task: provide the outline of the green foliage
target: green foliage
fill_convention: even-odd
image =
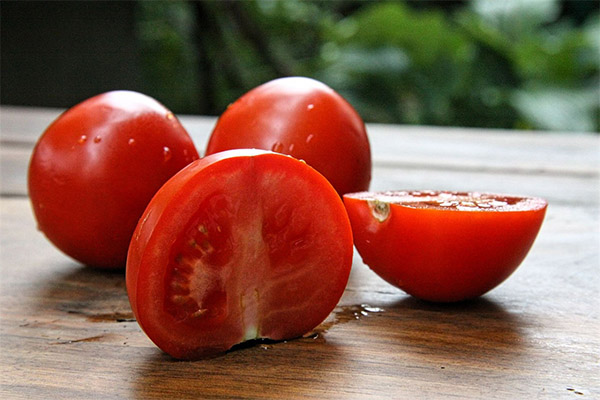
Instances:
[[[192,40],[195,24],[194,17],[188,4],[184,2],[174,2],[153,1],[139,3],[136,29],[140,50],[142,69],[144,76],[144,80],[147,84],[146,92],[178,112],[194,112],[195,108],[189,106],[199,102],[197,60],[196,50]]]
[[[517,80],[508,89],[506,101],[516,112],[513,126],[525,128],[570,131],[599,131],[598,116],[600,106],[600,93],[598,76],[600,56],[597,14],[590,18],[588,23],[580,28],[573,27],[569,21],[555,22],[558,12],[558,1],[535,1],[513,0],[501,3],[488,0],[480,0],[472,3],[474,12],[463,12],[456,20],[477,44],[489,47],[497,55],[507,60],[507,67],[512,70]]]
[[[141,2],[140,35],[149,80],[157,92],[170,92],[169,106],[177,111],[219,115],[233,100],[248,90],[268,80],[284,75],[304,75],[323,80],[348,99],[368,122],[578,131],[599,131],[600,95],[600,22],[597,10],[587,11],[587,18],[581,25],[563,14],[559,0],[473,0],[451,8],[418,3],[391,1],[334,1],[256,0],[240,2]]]

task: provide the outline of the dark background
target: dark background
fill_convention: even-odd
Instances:
[[[290,1],[268,2],[256,0],[240,2],[188,1],[1,1],[1,104],[67,108],[93,95],[113,89],[131,89],[149,94],[177,113],[219,115],[229,103],[253,87],[282,75],[306,75],[322,80],[345,96],[368,122],[579,131],[599,131],[599,72],[600,26],[597,1],[532,0],[520,6],[515,1],[406,1]]]

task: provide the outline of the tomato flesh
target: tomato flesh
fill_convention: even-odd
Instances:
[[[152,200],[141,219],[131,242],[127,266],[127,287],[132,308],[141,327],[159,347],[176,358],[193,359],[225,351],[240,342],[260,338],[279,340],[298,337],[314,328],[327,317],[339,300],[347,282],[352,262],[352,237],[350,224],[341,199],[327,180],[306,164],[288,156],[256,150],[233,150],[212,155],[192,163],[166,183]]]
[[[364,192],[344,195],[344,201],[352,226],[355,245],[365,264],[389,283],[416,297],[436,302],[453,302],[480,296],[503,282],[521,263],[530,249],[540,229],[547,206],[547,202],[539,198],[480,193],[429,191],[397,191],[373,193]]]

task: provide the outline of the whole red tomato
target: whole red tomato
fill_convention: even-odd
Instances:
[[[346,194],[344,200],[352,226],[355,245],[365,264],[386,281],[416,297],[431,301],[446,302],[458,301],[480,296],[500,284],[519,266],[531,247],[541,226],[547,206],[545,201],[538,198],[509,196],[493,194],[425,191],[419,192],[400,192],[394,192]]]
[[[306,77],[287,77],[268,82],[251,90],[229,106],[219,119],[210,137],[205,154],[210,154],[229,149],[254,148],[269,150],[290,155],[306,162],[326,177],[340,195],[349,192],[368,190],[371,178],[371,160],[370,147],[364,123],[353,107],[335,91],[321,82]]]
[[[175,358],[193,359],[225,351],[240,342],[260,338],[279,340],[297,337],[316,327],[333,309],[343,293],[351,269],[353,250],[351,227],[340,197],[325,178],[306,164],[291,157],[266,151],[245,149],[221,152],[193,162],[168,181],[150,202],[134,233],[127,260],[126,283],[132,309],[140,326],[155,344]]]
[[[30,162],[28,177],[29,196],[39,228],[55,246],[71,257],[85,264],[100,267],[113,268],[124,267],[129,243],[138,220],[151,198],[166,180],[199,156],[190,137],[174,115],[155,100],[140,93],[125,91],[103,93],[87,100],[62,113],[45,131],[35,146]]]

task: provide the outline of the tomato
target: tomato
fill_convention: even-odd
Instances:
[[[347,283],[352,263],[353,244],[350,224],[341,199],[326,179],[307,164],[288,156],[266,151],[245,149],[221,152],[193,162],[168,181],[150,202],[134,233],[128,255],[126,283],[132,309],[140,326],[157,346],[175,358],[194,359],[226,351],[239,342],[261,338],[280,340],[298,337],[320,324],[337,304]]]
[[[175,116],[156,100],[139,93],[124,91],[113,91],[90,98],[63,113],[47,128],[35,146],[30,162],[28,174],[28,188],[32,206],[39,228],[56,247],[79,262],[97,267],[112,268],[124,268],[129,242],[138,220],[151,198],[164,182],[189,163],[199,157],[190,137]]]
[[[368,190],[371,178],[371,160],[370,147],[364,123],[356,111],[345,99],[332,89],[319,81],[303,77],[287,77],[268,82],[251,90],[229,106],[219,119],[209,139],[206,155],[229,149],[254,148],[269,150],[289,155],[304,160],[327,178],[341,196],[344,193]]]
[[[478,297],[500,284],[519,266],[531,247],[541,226],[547,206],[545,201],[538,198],[509,196],[493,194],[430,191],[416,192],[397,191],[399,192],[362,193],[346,194],[344,200],[352,226],[356,248],[366,264],[381,277],[391,284],[418,298],[439,302],[452,302]]]

